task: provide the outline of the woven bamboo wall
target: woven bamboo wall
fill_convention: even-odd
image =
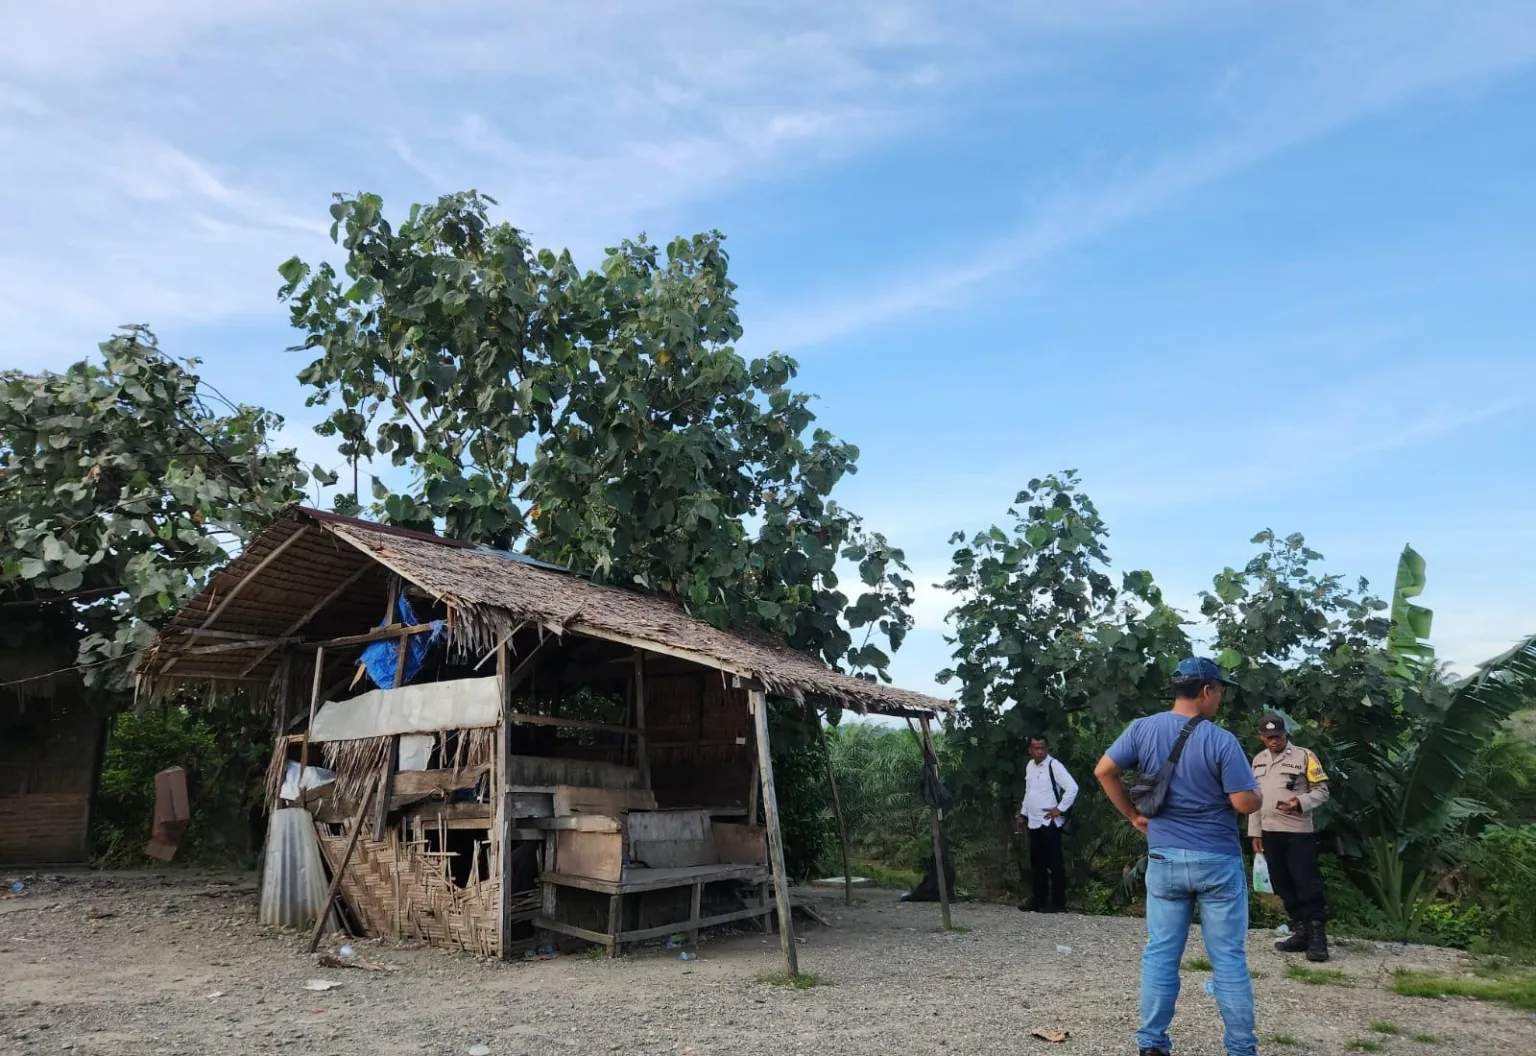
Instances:
[[[398,934],[421,940],[431,946],[462,950],[486,957],[500,955],[497,909],[499,883],[493,846],[480,851],[490,856],[489,880],[475,878],[464,889],[452,884],[444,857],[426,853],[424,845],[405,842],[392,830],[383,842],[360,837],[343,880],[342,891],[369,936],[388,937]],[[317,825],[320,841],[333,871],[345,850],[347,834],[331,834],[327,825]]]

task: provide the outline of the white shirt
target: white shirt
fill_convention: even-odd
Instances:
[[[1043,764],[1031,760],[1026,767],[1026,789],[1020,812],[1027,820],[1029,829],[1037,829],[1052,823],[1059,827],[1065,824],[1064,818],[1045,819],[1045,811],[1055,808],[1065,812],[1070,809],[1078,794],[1078,785],[1060,762],[1048,755]],[[1059,803],[1052,785],[1051,774],[1055,775],[1055,783],[1062,793]]]

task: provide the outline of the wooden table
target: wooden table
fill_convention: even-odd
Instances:
[[[614,881],[557,873],[544,873],[539,877],[543,887],[543,914],[534,921],[537,928],[603,945],[613,958],[624,943],[653,939],[683,931],[696,946],[700,929],[758,917],[765,933],[769,930],[769,919],[776,911],[768,896],[769,869],[763,865],[720,864],[673,868],[626,867],[620,880]],[[621,931],[622,898],[626,895],[681,887],[692,888],[691,911],[688,920],[639,930]],[[609,895],[607,932],[596,932],[557,920],[558,891],[563,887]],[[734,881],[758,887],[758,905],[708,917],[701,917],[703,885],[722,881]]]

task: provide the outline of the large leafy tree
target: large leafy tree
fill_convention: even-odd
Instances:
[[[1425,562],[1409,547],[1402,553],[1390,604],[1372,595],[1364,580],[1351,590],[1340,577],[1315,571],[1322,558],[1298,534],[1281,539],[1267,530],[1253,539],[1264,548],[1240,571],[1224,570],[1204,598],[1203,611],[1216,627],[1221,662],[1234,672],[1241,688],[1231,711],[1244,726],[1262,709],[1281,708],[1302,730],[1304,741],[1322,754],[1331,772],[1334,795],[1324,816],[1358,884],[1371,895],[1392,923],[1407,932],[1436,894],[1435,880],[1456,858],[1460,837],[1494,809],[1472,796],[1477,771],[1504,720],[1529,698],[1532,656],[1527,645],[1483,667],[1470,680],[1450,680],[1427,641],[1433,615],[1414,601],[1425,585]]]
[[[943,587],[956,596],[953,667],[939,674],[940,681],[959,680],[959,710],[952,727],[956,790],[970,810],[956,820],[974,846],[986,848],[993,861],[976,863],[992,880],[1008,868],[1007,840],[1022,789],[1029,737],[1043,732],[1053,739],[1055,753],[1084,780],[1104,748],[1130,718],[1156,709],[1168,675],[1189,646],[1181,617],[1165,604],[1149,573],[1132,570],[1117,582],[1110,576],[1106,525],[1071,471],[1031,481],[1008,512],[1012,528],[992,527],[969,538],[956,534],[952,570]],[[1079,814],[1078,858],[1083,867],[1132,831],[1085,792]]]
[[[195,361],[179,362],[161,352],[152,333],[134,326],[101,345],[101,361],[83,361],[60,373],[0,373],[0,633],[13,648],[39,632],[73,641],[85,676],[94,686],[121,687],[128,679],[132,658],[168,616],[202,587],[210,575],[283,505],[301,497],[307,478],[293,451],[274,451],[269,441],[282,420],[258,408],[228,403],[200,380]]]
[[[283,266],[283,293],[315,359],[300,375],[330,412],[322,426],[354,460],[382,457],[410,470],[410,487],[396,494],[374,479],[371,512],[394,523],[439,527],[453,537],[500,547],[518,546],[601,579],[672,595],[716,625],[763,627],[835,665],[881,676],[910,625],[911,588],[902,554],[831,497],[840,479],[856,470],[857,449],[816,427],[809,397],[790,388],[797,365],[779,353],[747,362],[733,347],[743,333],[720,234],[675,239],[663,251],[641,238],[610,251],[599,270],[582,272],[567,254],[534,249],[519,229],[489,220],[490,199],[471,192],[446,196],[392,224],[376,195],[338,196],[332,234],[347,253],[343,272],[293,259]],[[855,567],[861,583],[854,598],[841,591],[839,565]]]

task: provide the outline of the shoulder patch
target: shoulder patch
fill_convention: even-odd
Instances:
[[[1306,779],[1311,783],[1320,783],[1328,781],[1328,777],[1317,756],[1309,750],[1307,756]]]

